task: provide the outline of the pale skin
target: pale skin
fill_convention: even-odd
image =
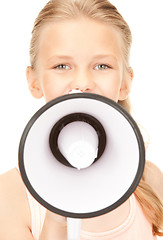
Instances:
[[[96,93],[108,97],[115,101],[122,100],[127,98],[131,88],[133,76],[133,72],[131,68],[126,69],[124,67],[121,49],[123,44],[120,33],[111,26],[98,22],[83,18],[55,23],[53,22],[45,26],[41,32],[39,42],[39,50],[36,68],[27,67],[27,78],[30,91],[35,98],[39,98],[44,97],[47,102],[59,96],[66,94],[73,89],[78,89],[84,92]],[[17,170],[13,169],[0,177],[0,239],[9,240],[32,240],[34,239],[31,233],[31,215],[24,185]],[[112,229],[117,226],[112,223],[113,218],[117,219],[116,225],[120,224],[124,221],[128,214],[129,208],[128,200],[115,210],[109,213],[99,217],[83,221],[83,229],[90,231],[99,232]],[[66,219],[53,213],[47,212],[43,228],[39,240],[50,240],[55,239],[60,240],[66,239]],[[147,163],[147,169],[145,172],[145,176],[147,183],[154,187],[156,193],[163,199],[163,190],[160,186],[163,181],[163,176],[160,170],[151,163]],[[116,218],[121,213],[122,219]],[[100,225],[101,219],[104,224]]]

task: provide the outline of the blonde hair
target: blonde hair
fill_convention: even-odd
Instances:
[[[132,37],[130,29],[128,25],[118,11],[116,7],[112,5],[109,1],[105,0],[50,0],[45,6],[39,14],[35,21],[33,30],[30,48],[30,57],[31,65],[33,69],[36,67],[37,60],[38,46],[39,36],[44,25],[50,22],[73,19],[83,16],[106,23],[110,24],[118,30],[121,35],[123,42],[122,48],[123,52],[124,67],[129,71],[129,57],[132,40]],[[145,182],[144,175],[135,191],[135,194],[141,205],[143,209],[145,214],[152,224],[153,228],[153,234],[156,235],[163,236],[162,229],[163,231],[163,214],[162,216],[163,208],[162,203],[155,193],[153,189]],[[130,104],[129,99],[118,102],[130,112]]]

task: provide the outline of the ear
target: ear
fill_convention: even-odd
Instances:
[[[32,67],[28,66],[26,70],[26,77],[28,82],[28,86],[31,93],[33,97],[37,98],[38,99],[42,97],[43,95],[40,85],[39,81],[36,75],[36,73],[33,69]]]
[[[132,82],[134,75],[133,70],[130,66],[127,72],[126,70],[125,74],[124,72],[124,77],[122,81],[119,95],[119,100],[122,101],[126,99],[127,99],[128,96],[131,90]]]

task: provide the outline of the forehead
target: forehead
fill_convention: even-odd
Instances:
[[[39,45],[39,53],[40,57],[48,58],[51,55],[56,54],[82,56],[89,56],[99,54],[113,54],[116,58],[120,58],[122,54],[122,39],[120,34],[117,29],[108,24],[99,22],[99,21],[92,20],[85,18],[78,18],[80,19],[69,20],[58,22],[52,22],[44,26],[40,34]]]

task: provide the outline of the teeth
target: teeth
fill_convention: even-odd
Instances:
[[[69,94],[78,93],[83,93],[83,91],[75,89],[73,89],[69,91]]]

